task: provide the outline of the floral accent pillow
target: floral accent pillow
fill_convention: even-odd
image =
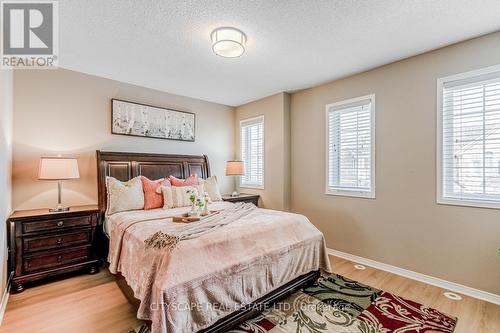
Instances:
[[[166,209],[191,206],[190,196],[189,191],[194,190],[197,194],[204,193],[203,185],[196,185],[194,186],[162,186],[161,189],[163,194],[163,198],[164,204],[163,208]]]
[[[142,185],[144,194],[144,210],[148,210],[152,209],[161,208],[164,206],[164,202],[162,192],[157,190],[159,190],[161,186],[171,186],[170,181],[164,178],[156,180],[151,180],[146,177],[141,176]]]
[[[192,174],[194,175],[191,175],[185,179],[179,179],[173,176],[171,176],[170,175],[169,180],[172,186],[179,186],[177,187],[188,186],[198,185],[200,184],[199,182],[198,175],[196,174]]]
[[[110,215],[118,212],[132,210],[142,210],[144,207],[144,193],[143,191],[141,177],[139,176],[126,182],[122,182],[112,177],[106,177],[107,195],[107,209],[106,214]]]

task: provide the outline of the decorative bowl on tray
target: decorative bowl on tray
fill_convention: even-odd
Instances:
[[[172,221],[178,223],[187,223],[200,221],[213,216],[219,213],[221,211],[209,211],[211,212],[207,215],[200,215],[194,216],[187,213],[177,216],[172,217]]]

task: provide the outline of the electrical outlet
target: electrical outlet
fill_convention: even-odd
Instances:
[[[500,248],[498,249],[497,250],[497,258],[500,259]]]

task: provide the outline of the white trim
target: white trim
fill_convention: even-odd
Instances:
[[[265,149],[265,131],[266,133],[265,119],[264,115],[260,115],[254,117],[242,119],[240,120],[239,135],[239,139],[240,159],[241,161],[241,139],[242,141],[241,134],[242,124],[245,123],[262,122],[263,130],[262,147],[263,151],[262,164],[263,162],[262,179],[262,185],[256,184],[243,184],[243,177],[239,177],[239,187],[244,188],[264,190],[265,188],[265,178],[266,180],[265,173],[266,167],[265,162],[266,158],[265,157],[266,152]]]
[[[447,290],[475,298],[495,304],[500,305],[500,296],[492,293],[469,287],[442,279],[430,276],[424,274],[401,268],[369,259],[350,254],[333,249],[327,248],[327,253],[330,255],[339,257],[351,261],[375,268],[407,278],[425,283]]]
[[[13,277],[14,272],[11,272],[7,281],[7,283],[3,292],[2,298],[0,304],[0,326],[1,326],[9,298],[11,285],[11,280]]]
[[[362,96],[328,104],[325,107],[325,195],[341,196],[362,198],[375,199],[376,197],[376,141],[376,101],[375,94]],[[371,104],[371,183],[371,191],[348,190],[334,189],[329,189],[328,185],[329,169],[328,171],[329,163],[329,109],[333,107],[357,103],[365,100],[369,100]]]
[[[444,205],[449,205],[467,207],[485,208],[494,209],[500,209],[500,203],[489,203],[488,201],[484,201],[476,200],[478,201],[471,200],[451,199],[442,197],[442,193],[437,199],[437,204]],[[441,192],[441,189],[438,189],[439,192]]]
[[[496,64],[498,65],[495,65],[479,69],[465,72],[451,75],[444,77],[438,79],[438,83],[440,81],[445,82],[449,82],[461,80],[466,79],[472,76],[477,76],[482,75],[489,74],[500,71],[500,64]]]
[[[240,122],[240,128],[242,123],[250,123],[258,122],[262,121],[264,124],[264,115],[258,115],[258,116],[247,118],[241,119]]]
[[[241,180],[240,183],[240,188],[256,189],[263,190],[264,190],[264,186],[262,185],[257,185],[245,184],[241,184]]]
[[[480,69],[452,75],[437,79],[437,91],[436,134],[437,135],[436,142],[437,147],[436,152],[436,203],[444,205],[452,205],[470,207],[488,208],[499,209],[500,207],[500,203],[489,202],[486,200],[465,200],[446,198],[443,196],[442,171],[442,158],[443,154],[442,149],[442,132],[443,92],[444,84],[482,75],[486,75],[500,71],[500,64]]]
[[[331,189],[327,189],[326,188],[325,195],[338,196],[352,197],[368,199],[375,199],[375,193],[371,191],[367,191],[347,190]]]

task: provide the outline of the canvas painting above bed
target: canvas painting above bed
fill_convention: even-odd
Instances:
[[[115,134],[174,140],[187,141],[195,141],[195,114],[193,113],[158,107],[116,99],[112,99],[112,133]]]

